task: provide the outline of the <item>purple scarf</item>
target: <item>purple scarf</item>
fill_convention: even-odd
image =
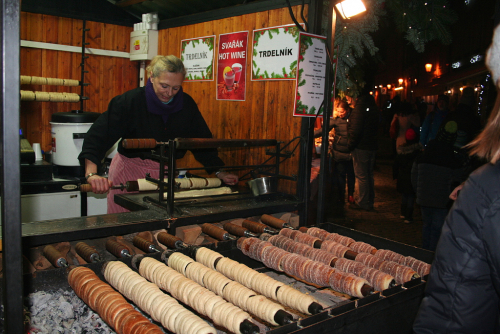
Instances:
[[[148,111],[154,114],[162,116],[164,122],[166,123],[170,114],[180,111],[183,107],[183,92],[182,85],[177,93],[169,103],[163,103],[157,96],[152,85],[151,80],[147,80],[145,91],[146,95],[146,99]]]

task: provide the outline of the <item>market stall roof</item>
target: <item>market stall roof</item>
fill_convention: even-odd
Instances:
[[[84,0],[22,0],[21,11],[87,20],[120,25],[131,26],[135,23],[141,22],[142,14],[157,13],[160,20],[159,29],[164,29],[172,27],[208,21],[255,12],[279,8],[288,5],[284,0]],[[289,0],[291,5],[309,4],[311,0]]]

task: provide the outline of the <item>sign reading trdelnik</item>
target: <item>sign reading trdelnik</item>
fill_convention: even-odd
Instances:
[[[181,59],[183,62],[187,72],[185,81],[212,81],[214,78],[213,71],[215,36],[208,36],[206,37],[182,40],[181,43]]]
[[[293,80],[296,78],[299,34],[299,29],[294,25],[284,26],[253,30],[253,47],[252,70],[252,80]]]

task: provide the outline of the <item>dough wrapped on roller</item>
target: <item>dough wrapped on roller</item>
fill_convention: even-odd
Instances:
[[[222,292],[224,288],[230,281],[224,276],[212,270],[206,272],[202,279],[208,290],[196,282],[173,269],[152,258],[146,257],[142,259],[139,268],[139,273],[151,281],[160,285],[159,279],[168,275],[176,277],[172,281],[169,292],[177,299],[190,306],[198,312],[207,316],[216,324],[223,326],[235,333],[240,333],[240,326],[243,321],[251,319],[250,315],[238,308],[234,305],[223,300],[221,296],[217,296],[213,291]],[[180,253],[173,253],[169,258],[169,262],[181,263],[185,263],[192,259]],[[150,267],[156,268],[151,275]],[[175,258],[171,261],[172,256]],[[210,275],[214,273],[218,275]]]
[[[325,240],[326,238],[330,233],[323,229],[321,229],[316,227],[312,227],[307,229],[306,233],[318,238],[322,240]]]
[[[238,282],[231,280],[222,274],[207,267],[200,263],[194,262],[188,265],[186,272],[187,277],[199,283],[199,280],[203,281],[205,285],[208,289],[222,297],[233,304],[245,310],[274,325],[279,325],[275,320],[276,313],[280,310],[284,311],[284,307],[269,300],[263,296],[246,287]],[[172,256],[179,258],[188,258],[182,262],[187,262],[191,258],[181,253],[175,253],[170,256],[169,261]],[[203,277],[198,272],[204,272]],[[221,284],[214,281],[222,282]]]
[[[330,276],[336,271],[329,266],[312,260],[308,258],[295,253],[288,253],[280,257],[279,263],[273,263],[274,266],[281,269],[288,274],[311,283],[323,286],[330,286]],[[270,243],[262,241],[256,238],[249,238],[241,243],[242,249],[244,254],[252,257],[260,254],[256,250],[260,249],[261,245],[266,245],[267,252],[272,252],[275,246],[269,246]],[[335,285],[337,291],[358,297],[363,295],[371,289],[366,280],[356,280],[356,282],[364,282],[360,285],[357,283],[352,286],[343,284],[339,284]],[[258,256],[254,258],[263,262],[263,258]],[[340,247],[346,248],[348,247],[332,242]],[[276,237],[275,242],[280,241]],[[249,248],[244,246],[250,244]],[[365,292],[361,291],[363,287]],[[316,268],[317,272],[313,272]]]
[[[353,274],[367,280],[369,284],[379,291],[382,291],[390,287],[394,280],[394,277],[377,269],[371,268],[358,261],[354,261],[343,258],[339,258],[335,263],[335,268],[345,272]]]
[[[414,270],[422,277],[429,274],[430,272],[431,265],[425,262],[416,259],[410,256],[406,256],[408,257],[405,257],[404,265],[408,266]]]
[[[374,255],[384,260],[395,262],[404,265],[405,260],[404,256],[398,253],[385,249],[379,249]]]
[[[361,242],[357,241],[359,242],[354,242],[349,245],[349,248],[358,253],[367,253],[374,254],[377,250],[376,248],[371,245],[367,243]]]
[[[235,265],[235,261],[223,257],[217,264],[216,270],[224,274],[247,287],[267,297],[277,301],[281,304],[300,311],[306,314],[312,314],[312,309],[316,310],[319,304],[317,300],[309,295],[304,294],[292,288],[282,290],[280,294],[279,291],[286,286],[284,283],[277,281],[263,273],[258,272],[243,264]],[[240,238],[238,241],[238,247],[243,247],[244,242],[249,239],[261,240],[254,238]],[[198,262],[198,252],[196,256]]]
[[[321,249],[334,255],[339,258],[344,257],[345,254],[349,249],[350,248],[340,243],[336,242],[332,240],[324,240],[321,246]]]
[[[393,276],[398,284],[402,284],[403,283],[419,277],[418,273],[411,268],[392,261],[384,261],[381,265],[379,270],[380,270]]]
[[[81,298],[95,311],[99,314],[101,318],[113,328],[118,333],[126,333],[137,334],[147,332],[153,334],[160,334],[164,332],[156,325],[152,323],[129,304],[122,295],[117,292],[109,285],[100,280],[96,274],[91,269],[84,267],[76,267],[70,271],[68,278],[68,282],[75,292]]]
[[[189,334],[216,333],[216,330],[196,315],[186,309],[182,306],[173,298],[165,294],[154,284],[149,282],[120,261],[113,261],[107,263],[104,269],[104,275],[107,281],[116,288],[129,299],[133,301],[136,305],[149,314],[155,320],[162,323],[163,326],[172,332]],[[157,275],[166,278],[162,273],[158,265],[148,269],[148,273],[152,275]],[[175,277],[168,285],[175,285]]]
[[[339,270],[335,270],[330,277],[330,284],[331,288],[337,291],[353,296],[361,298],[363,295],[362,289],[364,285],[368,285],[368,282],[366,280],[352,274],[343,272]]]

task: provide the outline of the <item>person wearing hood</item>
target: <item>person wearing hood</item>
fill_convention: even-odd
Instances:
[[[500,256],[499,248],[500,230],[500,99],[497,94],[496,103],[483,130],[468,146],[470,153],[488,162],[470,174],[445,221],[428,280],[424,298],[420,306],[413,328],[415,334],[446,333],[476,334],[481,333],[498,333],[500,329]],[[493,41],[487,53],[486,62],[498,91],[500,87],[500,24],[495,29]]]

